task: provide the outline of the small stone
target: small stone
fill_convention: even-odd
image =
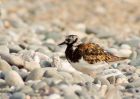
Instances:
[[[107,51],[114,54],[114,55],[118,55],[118,50],[115,48],[111,48],[107,49]]]
[[[77,72],[72,66],[71,64],[66,61],[62,61],[62,67],[57,69],[60,71],[71,72]],[[68,70],[68,68],[69,68],[69,69]]]
[[[128,83],[128,81],[126,77],[118,77],[116,81],[116,84],[119,84]]]
[[[27,77],[26,81],[31,80],[41,80],[45,71],[46,70],[42,68],[38,68],[36,69],[35,69],[32,71],[31,72]]]
[[[34,84],[33,83],[32,87],[34,90],[38,90],[46,88],[48,88],[48,86],[46,82],[42,81],[39,82]]]
[[[124,85],[129,86],[136,87],[140,87],[140,82],[139,84],[140,80],[140,79],[137,79],[137,80],[131,83],[127,83]]]
[[[128,92],[135,94],[139,94],[140,92],[140,87],[136,88],[131,88],[127,89],[127,93]]]
[[[109,87],[110,83],[106,78],[101,76],[102,77],[98,76],[100,77],[96,77],[94,81],[95,85],[97,81],[98,82],[100,82],[96,84],[99,84],[101,83],[101,85],[108,85]]]
[[[105,95],[105,99],[122,99],[121,96],[121,95],[118,89],[116,89],[118,88],[112,85],[110,86],[109,87],[107,93]]]
[[[72,73],[73,81],[75,83],[85,82],[85,80],[81,74],[79,73]]]
[[[3,88],[7,86],[6,82],[4,81],[6,80],[0,79],[0,88]]]
[[[0,71],[0,79],[4,79],[5,75],[4,76],[4,72]]]
[[[0,70],[3,71],[7,71],[12,70],[11,66],[4,60],[0,58]]]
[[[132,53],[133,52],[129,49],[120,49],[118,52],[118,56],[123,57],[130,57],[130,56]]]
[[[123,75],[121,71],[117,69],[107,69],[102,72],[102,76],[104,76],[106,78],[113,76],[116,76]]]
[[[123,49],[131,49],[131,46],[127,44],[122,44],[120,48]]]
[[[60,50],[60,47],[55,44],[47,43],[43,44],[47,47],[48,47],[49,50],[53,52],[56,52]]]
[[[8,71],[4,73],[5,75],[5,80],[7,84],[11,86],[22,87],[24,86],[24,83],[22,79],[19,74],[15,71],[11,70],[12,71]]]
[[[135,73],[133,73],[128,79],[129,82],[133,82],[139,79],[139,75]]]
[[[86,25],[81,23],[77,24],[76,24],[75,28],[77,28],[75,29],[81,32],[85,32],[86,30]]]
[[[61,71],[61,72],[58,73],[63,76],[65,81],[72,82],[73,82],[73,78],[72,75],[66,72]]]
[[[45,35],[46,39],[50,38],[49,39],[51,38],[55,40],[59,40],[63,38],[61,37],[63,37],[61,33],[53,32],[49,32],[51,33],[46,33],[46,37]]]
[[[34,61],[28,62],[26,60],[25,64],[24,68],[25,68],[30,71],[34,70],[34,69],[42,67],[40,65],[40,64]]]
[[[0,45],[0,52],[5,53],[9,53],[10,52],[8,47],[4,45]]]
[[[44,77],[48,78],[55,77],[53,78],[63,79],[63,77],[58,73],[57,68],[50,68],[46,70],[44,74]]]
[[[31,86],[26,86],[28,85],[24,86],[21,90],[22,93],[28,94],[33,93],[33,88],[32,90]]]
[[[135,73],[139,75],[140,77],[140,68],[137,68],[135,71]]]
[[[10,37],[8,36],[2,36],[1,34],[0,41],[0,45],[8,45],[8,43],[10,39]],[[1,50],[2,52],[4,51],[2,50]],[[5,48],[7,49],[6,46]]]
[[[106,38],[111,37],[115,35],[115,32],[111,30],[107,27],[94,27],[94,32],[92,33],[94,33],[98,36],[96,37],[102,38]]]
[[[61,96],[58,94],[52,94],[48,96],[47,99],[61,99]]]
[[[20,69],[18,72],[19,74],[22,78],[24,81],[26,79],[29,73],[28,72],[26,69]]]
[[[17,92],[13,94],[10,98],[11,99],[25,99],[26,95],[25,94],[20,92]]]
[[[100,93],[102,97],[104,97],[107,91],[108,86],[106,85],[102,85],[100,89]]]
[[[42,61],[41,59],[40,64],[42,68],[47,67],[52,67],[50,62],[43,60]]]
[[[135,59],[134,58],[131,62],[131,65],[136,66],[140,66],[140,58],[139,57]]]
[[[79,99],[78,96],[73,92],[69,90],[71,89],[66,89],[68,90],[64,92],[64,99]]]
[[[132,47],[138,47],[140,43],[140,38],[138,36],[137,38],[133,38],[129,40],[124,42],[126,44],[130,45]]]
[[[20,69],[16,66],[12,66],[12,70],[16,71],[17,73],[19,70]]]
[[[54,67],[58,68],[58,69],[62,68],[62,64],[59,56],[53,56],[52,61],[53,59],[51,66]]]
[[[48,38],[46,41],[46,43],[55,44],[56,42],[55,43],[54,39]]]
[[[93,82],[94,80],[91,76],[84,74],[80,74],[83,78],[85,82]]]
[[[9,99],[10,95],[9,93],[1,93],[0,98],[3,99]]]
[[[10,44],[9,46],[8,44],[8,47],[10,51],[10,53],[16,53],[22,50],[22,48],[18,45],[14,44]]]

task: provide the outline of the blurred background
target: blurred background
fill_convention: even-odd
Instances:
[[[50,31],[57,32],[67,31],[71,29],[75,30],[80,29],[84,32],[98,34],[98,32],[104,32],[102,33],[101,33],[100,37],[105,36],[119,35],[119,37],[126,36],[130,36],[135,34],[138,35],[140,34],[140,27],[139,29],[140,21],[140,6],[139,8],[140,1],[138,0],[81,0],[30,0],[0,0],[0,25],[1,29],[4,28],[9,29],[13,28],[15,29],[19,29],[24,28],[22,29],[26,30],[31,27],[36,28],[45,29],[50,32]]]

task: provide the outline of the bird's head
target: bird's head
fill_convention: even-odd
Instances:
[[[63,42],[58,45],[65,45],[63,44],[68,45],[78,45],[79,43],[79,39],[77,35],[68,35],[68,37],[67,35],[64,41],[65,42]]]

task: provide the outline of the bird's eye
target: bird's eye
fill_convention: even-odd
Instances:
[[[71,39],[67,39],[65,40],[69,42],[70,40]]]

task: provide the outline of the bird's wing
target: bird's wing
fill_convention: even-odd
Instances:
[[[82,55],[84,60],[91,64],[93,64],[99,62],[105,61],[106,62],[110,62],[122,60],[122,58],[120,57],[118,57],[108,52],[105,52],[104,49],[97,44],[93,43],[89,43],[87,44],[82,44],[78,46],[78,50]]]

